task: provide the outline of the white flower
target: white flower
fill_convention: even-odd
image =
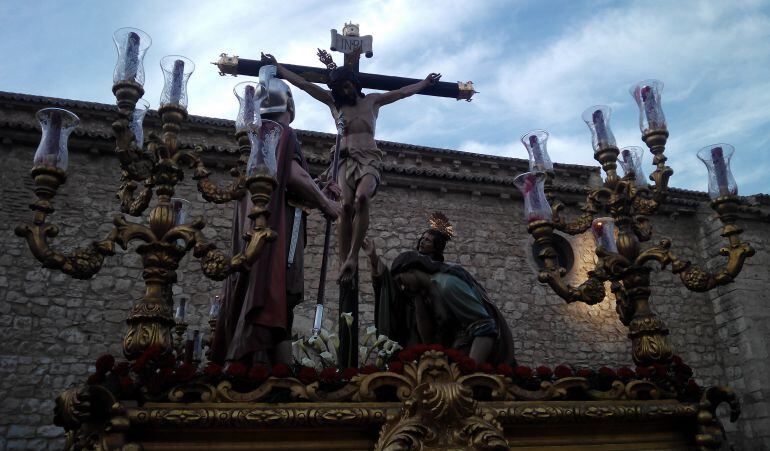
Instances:
[[[359,364],[363,366],[366,363],[365,360],[368,354],[368,348],[365,346],[359,346]]]
[[[320,357],[325,361],[334,364],[335,362],[334,356],[329,352],[325,351],[320,353]]]
[[[337,334],[330,334],[328,337],[328,342],[332,345],[335,350],[339,350],[340,342],[340,340]]]
[[[319,336],[314,334],[314,335],[310,337],[307,341],[308,344],[318,351],[322,351],[324,350],[324,346],[322,341],[320,337]]]
[[[348,327],[351,327],[353,323],[353,316],[351,312],[344,312],[340,315],[342,319],[344,319]]]
[[[303,366],[310,367],[315,367],[316,365],[316,363],[314,361],[307,357],[305,357],[301,359],[301,363]]]
[[[383,335],[379,335],[377,338],[377,340],[373,345],[373,347],[377,347],[382,345],[388,340],[389,340],[387,336]]]

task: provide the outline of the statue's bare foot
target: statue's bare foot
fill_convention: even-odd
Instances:
[[[342,266],[340,270],[340,275],[338,281],[341,285],[351,286],[353,283],[353,279],[355,274],[357,270],[357,258],[351,258],[349,257]]]

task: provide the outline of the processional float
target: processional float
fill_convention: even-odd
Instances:
[[[436,345],[418,345],[377,366],[317,370],[303,365],[246,368],[241,365],[196,367],[203,354],[172,345],[172,327],[183,336],[184,307],[178,309],[174,322],[172,292],[180,259],[189,251],[200,260],[204,275],[216,281],[248,268],[276,233],[267,227],[267,205],[276,182],[262,128],[258,108],[265,89],[258,83],[241,83],[236,90],[240,106],[235,135],[241,155],[225,188],[211,181],[198,149],[180,145],[180,127],[187,115],[187,81],[195,65],[183,56],[168,56],[161,60],[165,81],[158,111],[163,134],[144,137],[142,121],[149,105],[142,100],[144,76],[143,58],[151,39],[139,29],[119,29],[114,35],[119,54],[112,87],[117,101],[117,120],[112,124],[122,181],[117,191],[121,212],[106,237],[65,255],[48,244],[58,234],[58,227],[48,222],[56,193],[66,180],[68,138],[79,119],[67,110],[48,108],[37,113],[43,131],[31,173],[34,183],[33,221],[15,229],[45,268],[59,270],[77,279],[88,279],[100,270],[104,259],[134,241],[142,242],[135,250],[142,258],[145,295],[130,309],[123,344],[125,362],[106,355],[97,360],[94,373],[84,385],[66,390],[57,399],[55,424],[65,427],[69,449],[234,449],[314,448],[319,449],[503,449],[571,444],[573,450],[602,443],[637,449],[640,440],[672,449],[717,449],[722,441],[716,406],[728,401],[735,421],[739,412],[735,395],[725,387],[702,389],[691,381],[692,370],[674,354],[666,340],[667,328],[649,307],[650,283],[648,261],[671,267],[690,291],[705,291],[734,280],[752,249],[740,239],[741,229],[736,225],[737,189],[728,167],[733,148],[727,145],[711,146],[700,153],[709,168],[711,204],[724,224],[726,267],[712,274],[674,256],[666,239],[644,250],[640,244],[651,239],[649,216],[666,200],[670,170],[663,152],[668,133],[660,102],[661,85],[653,80],[640,83],[631,90],[640,107],[641,136],[654,156],[653,187],[644,182],[639,148],[618,149],[609,127],[609,107],[592,107],[583,115],[592,131],[594,154],[607,175],[603,186],[590,190],[581,217],[569,222],[562,215],[564,207],[556,198],[545,132],[537,131],[524,135],[532,171],[515,179],[524,199],[526,218],[544,264],[538,278],[568,302],[598,303],[605,299],[604,283],[610,281],[622,323],[628,325],[636,368],[577,370],[561,364],[556,369],[478,365],[456,351]],[[175,188],[189,167],[201,195],[207,202],[224,203],[250,196],[254,206],[249,214],[255,225],[247,234],[243,251],[229,257],[203,237],[204,219],[185,220],[186,202],[174,197]],[[555,230],[577,235],[591,229],[597,239],[597,265],[578,287],[566,285],[552,240]],[[141,216],[154,200],[146,225],[128,220],[124,215]],[[355,60],[370,45],[359,39],[354,46]],[[472,96],[472,86],[458,84],[455,88]],[[625,177],[617,176],[617,162],[624,168]]]

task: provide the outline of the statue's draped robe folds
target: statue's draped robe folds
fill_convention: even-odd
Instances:
[[[469,272],[459,265],[442,263],[440,271],[430,277],[443,297],[432,301],[421,310],[429,313],[419,316],[414,302],[427,302],[423,300],[409,298],[408,294],[399,289],[389,269],[380,259],[373,275],[375,298],[375,316],[378,332],[396,341],[404,347],[422,342],[417,328],[419,322],[430,323],[432,327],[426,327],[437,331],[438,344],[448,348],[455,347],[467,352],[475,336],[494,336],[495,343],[489,358],[490,364],[514,363],[515,359],[512,334],[501,312],[491,301],[488,294]]]
[[[268,225],[277,235],[276,241],[267,244],[248,273],[235,273],[224,282],[223,305],[218,318],[212,350],[212,361],[219,362],[242,359],[254,353],[263,353],[271,351],[277,343],[290,337],[294,306],[303,299],[303,251],[305,240],[305,213],[299,214],[300,226],[292,264],[287,266],[296,208],[302,208],[299,202],[294,202],[287,187],[292,161],[296,160],[303,168],[307,169],[296,135],[292,128],[283,124],[283,131],[276,151],[277,171],[276,178],[277,184],[268,206],[270,213]],[[235,202],[234,206],[232,232],[232,249],[233,255],[241,251],[245,244],[243,233],[252,227],[252,220],[247,217],[252,205],[249,195]]]

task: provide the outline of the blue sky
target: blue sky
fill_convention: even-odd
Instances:
[[[0,31],[0,90],[109,103],[115,102],[110,90],[116,55],[111,38],[114,29],[129,26],[141,28],[154,40],[145,58],[147,99],[156,109],[163,81],[157,61],[167,54],[184,54],[198,65],[188,84],[191,114],[233,119],[237,108],[231,87],[247,78],[220,77],[211,62],[222,52],[257,59],[261,51],[273,53],[282,62],[321,66],[315,56],[315,47],[328,48],[330,28],[340,29],[347,19],[360,24],[362,34],[374,35],[374,58],[362,60],[361,71],[420,78],[433,71],[442,73],[444,81],[473,80],[480,92],[472,103],[417,96],[382,109],[377,129],[378,139],[522,158],[527,155],[518,137],[537,127],[550,131],[549,152],[554,162],[594,165],[588,129],[579,117],[586,107],[603,103],[613,107],[612,127],[619,145],[641,145],[637,108],[628,92],[630,84],[653,77],[665,82],[662,102],[671,134],[666,153],[674,170],[672,186],[706,191],[706,168],[694,157],[699,148],[722,141],[736,146],[732,167],[742,195],[770,191],[770,1],[524,1],[428,2],[424,1],[340,2],[314,0],[277,2],[231,1],[128,2],[83,0],[77,2],[4,0],[0,5],[4,25]],[[295,128],[333,132],[334,126],[327,109],[295,89],[298,111]],[[644,159],[648,174],[652,168],[649,152]]]

